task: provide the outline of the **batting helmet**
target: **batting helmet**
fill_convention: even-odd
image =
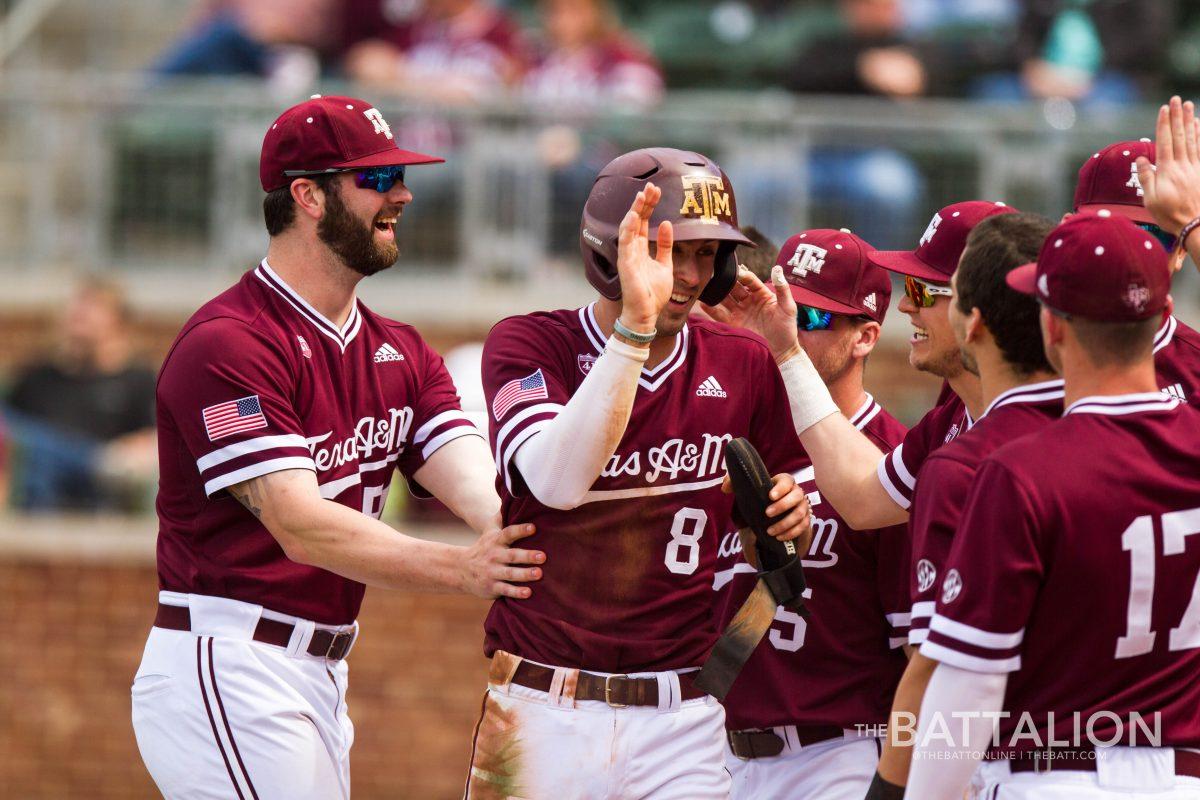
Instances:
[[[698,153],[669,148],[648,148],[630,152],[616,158],[603,168],[594,183],[583,210],[580,232],[580,246],[588,281],[605,297],[615,300],[621,296],[617,264],[619,224],[629,210],[637,194],[649,180],[661,189],[662,195],[650,219],[652,230],[663,220],[672,221],[675,241],[715,240],[719,242],[712,277],[700,294],[700,301],[710,305],[718,304],[730,291],[736,279],[735,248],[739,245],[756,246],[738,228],[735,196],[729,179],[714,161]]]

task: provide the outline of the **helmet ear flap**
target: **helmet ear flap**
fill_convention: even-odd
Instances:
[[[585,262],[586,276],[593,287],[604,297],[611,300],[618,300],[621,296],[620,281],[618,272],[614,263],[598,252],[585,246],[582,253]]]
[[[700,302],[711,306],[719,304],[729,293],[736,281],[737,271],[737,265],[734,257],[737,242],[723,242],[718,245],[717,253],[714,260],[714,271],[712,277],[699,296]]]

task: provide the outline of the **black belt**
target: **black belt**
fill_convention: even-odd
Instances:
[[[323,629],[315,629],[307,649],[307,654],[335,661],[343,659],[349,651],[355,637],[355,631],[342,631],[336,632]],[[287,648],[289,644],[295,627],[293,624],[260,617],[252,637],[256,641]],[[191,631],[190,608],[183,606],[174,606],[159,603],[154,623],[155,627],[181,631]]]
[[[605,702],[614,707],[639,706],[657,707],[659,703],[658,680],[654,678],[633,678],[623,675],[600,675],[579,671],[574,696],[576,700],[591,700]],[[510,679],[510,683],[545,692],[550,691],[556,669],[522,660]],[[695,687],[689,673],[679,674],[681,700],[686,701],[704,697],[706,693]]]
[[[749,729],[738,731],[728,731],[727,736],[731,750],[737,758],[750,759],[779,756],[785,746],[785,740],[772,730]],[[804,747],[834,739],[844,738],[844,728],[827,725],[804,725],[794,726],[799,746]]]

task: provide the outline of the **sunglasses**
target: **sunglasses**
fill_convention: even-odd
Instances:
[[[1176,245],[1177,240],[1175,236],[1167,232],[1157,225],[1153,223],[1148,223],[1143,222],[1136,223],[1139,228],[1151,234],[1168,252],[1172,252]]]
[[[354,182],[357,187],[363,189],[370,188],[381,194],[389,192],[397,182],[405,182],[406,169],[405,165],[392,165],[390,166],[373,167],[362,170],[284,171],[285,176],[292,177],[300,177],[347,172],[354,173]]]
[[[797,324],[799,329],[806,331],[820,331],[827,330],[832,326],[834,315],[830,312],[804,305],[800,305],[797,310]]]
[[[938,296],[953,297],[953,291],[948,287],[944,287],[928,284],[912,276],[905,276],[905,295],[917,306],[923,308],[933,307]]]

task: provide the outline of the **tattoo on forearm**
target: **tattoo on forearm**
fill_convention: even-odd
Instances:
[[[240,484],[229,487],[230,493],[259,520],[261,520],[264,493],[262,484],[267,476],[263,476]]]

